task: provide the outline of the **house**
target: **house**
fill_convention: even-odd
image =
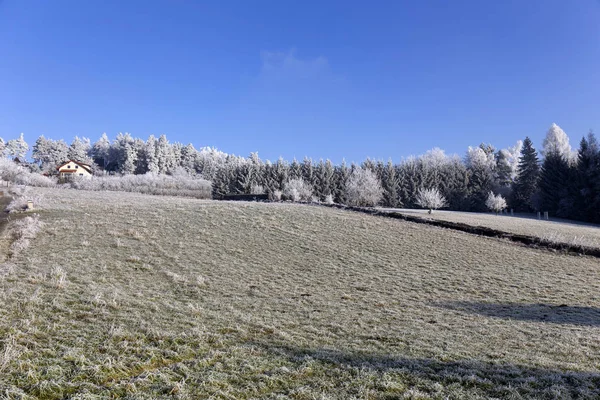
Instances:
[[[70,160],[57,167],[58,174],[60,180],[64,180],[82,177],[87,178],[91,177],[92,175],[91,165],[85,163],[72,160]]]

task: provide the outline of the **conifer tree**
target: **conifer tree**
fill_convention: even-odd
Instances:
[[[384,206],[394,208],[400,206],[401,202],[399,198],[399,180],[397,175],[396,170],[391,160],[388,161],[383,172],[382,180],[383,196],[383,202]]]
[[[535,209],[533,202],[533,197],[537,190],[540,169],[537,152],[533,146],[532,142],[527,136],[523,143],[517,171],[517,177],[514,185],[512,205],[515,209],[523,211],[531,211]]]

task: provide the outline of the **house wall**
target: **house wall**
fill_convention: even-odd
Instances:
[[[83,176],[84,177],[91,177],[91,173],[89,172],[84,168],[73,163],[68,163],[60,168],[58,172],[62,176],[63,171],[68,170],[76,170],[78,171],[74,173],[74,176],[79,177]],[[68,173],[64,175],[71,175]]]

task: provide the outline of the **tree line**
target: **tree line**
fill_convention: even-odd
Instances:
[[[502,149],[483,143],[478,146],[468,148],[464,157],[449,156],[441,149],[435,148],[418,157],[410,157],[400,162],[367,159],[360,164],[343,162],[335,165],[329,160],[314,160],[307,158],[289,161],[280,158],[274,162],[260,159],[256,152],[244,157],[225,153],[214,148],[207,147],[197,150],[190,144],[170,143],[165,135],[151,136],[145,141],[127,134],[120,134],[111,142],[104,133],[96,143],[76,137],[69,145],[63,140],[53,140],[40,136],[33,145],[30,168],[51,175],[59,164],[70,159],[88,163],[93,166],[94,174],[169,174],[185,173],[211,181],[213,197],[218,198],[231,193],[247,194],[266,193],[273,198],[283,197],[358,205],[380,205],[386,207],[415,207],[419,202],[418,196],[421,189],[436,189],[444,198],[448,209],[462,211],[486,211],[489,206],[490,193],[505,199],[508,207],[522,212],[547,211],[554,216],[600,223],[600,150],[594,133],[590,132],[582,138],[577,151],[572,151],[567,134],[555,123],[548,130],[539,154],[529,137],[517,142],[515,146]],[[0,138],[0,151],[7,157],[24,159],[29,149],[22,135],[17,139],[6,142]]]

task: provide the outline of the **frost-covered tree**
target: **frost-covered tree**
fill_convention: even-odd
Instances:
[[[284,194],[286,198],[291,200],[295,202],[304,201],[309,202],[313,195],[313,190],[311,185],[301,179],[290,179],[284,186]]]
[[[191,143],[181,148],[181,154],[180,165],[189,173],[194,171],[196,163],[196,159],[198,152]]]
[[[28,143],[24,140],[24,135],[25,134],[21,133],[18,139],[13,139],[8,141],[5,151],[7,156],[24,161],[27,153],[29,149]]]
[[[499,150],[496,154],[496,170],[498,183],[502,186],[507,187],[511,185],[516,180],[519,159],[521,150],[524,143],[520,140],[514,146]]]
[[[320,200],[324,200],[327,195],[332,194],[333,190],[334,181],[334,173],[335,173],[333,165],[329,159],[324,162],[321,158],[315,169],[315,183],[314,188],[315,194]]]
[[[335,202],[341,204],[347,204],[347,193],[346,191],[347,181],[349,177],[350,171],[346,163],[345,159],[343,159],[341,164],[334,168],[334,177],[333,181],[334,185],[333,194]]]
[[[159,137],[156,147],[156,158],[159,170],[159,173],[165,174],[173,170],[176,166],[175,159],[175,155],[172,147],[164,134]]]
[[[350,175],[346,184],[347,202],[349,205],[356,206],[366,206],[371,207],[377,205],[381,200],[384,193],[379,180],[372,170],[363,168],[354,168]]]
[[[478,148],[469,147],[465,159],[465,163],[470,172],[469,185],[468,184],[469,192],[470,209],[477,211],[484,211],[487,194],[494,188],[496,181],[496,165],[495,150],[492,145],[482,143]]]
[[[400,185],[395,166],[393,165],[392,160],[388,160],[388,161],[383,170],[381,179],[383,192],[383,199],[382,199],[384,206],[389,207],[398,207],[401,203],[399,196]]]
[[[5,150],[6,148],[6,144],[3,138],[0,137],[0,157],[4,157]]]
[[[33,147],[32,154],[32,158],[40,167],[45,173],[54,173],[57,167],[64,162],[68,160],[68,154],[69,146],[62,140],[57,140],[47,139],[43,136],[40,136],[36,141]]]
[[[69,147],[68,154],[68,158],[71,160],[89,163],[91,161],[89,155],[91,151],[91,147],[90,140],[87,138],[80,139],[77,135],[74,139]]]
[[[429,215],[434,210],[447,206],[446,200],[437,188],[426,189],[422,188],[417,191],[416,197],[416,204],[424,208],[428,209]]]
[[[533,146],[532,142],[527,136],[524,140],[518,167],[516,180],[514,184],[513,195],[513,207],[520,210],[527,211],[535,209],[533,200],[533,197],[537,190],[539,178],[540,167],[536,150]]]
[[[494,193],[490,191],[487,198],[485,203],[488,208],[496,213],[498,213],[505,209],[507,206],[506,200],[499,194],[498,195],[494,195]]]
[[[109,159],[110,153],[111,145],[106,133],[103,133],[98,141],[93,144],[91,151],[91,155],[95,162],[97,164],[103,168],[106,168],[111,159]]]
[[[111,149],[114,153],[114,157],[118,166],[118,171],[122,174],[134,174],[136,170],[138,153],[136,148],[134,145],[135,141],[129,133],[119,133],[116,138],[111,147]]]
[[[569,142],[569,138],[567,135],[557,124],[553,123],[546,134],[541,152],[544,157],[551,153],[560,155],[562,157],[569,163],[575,160],[572,149]]]

